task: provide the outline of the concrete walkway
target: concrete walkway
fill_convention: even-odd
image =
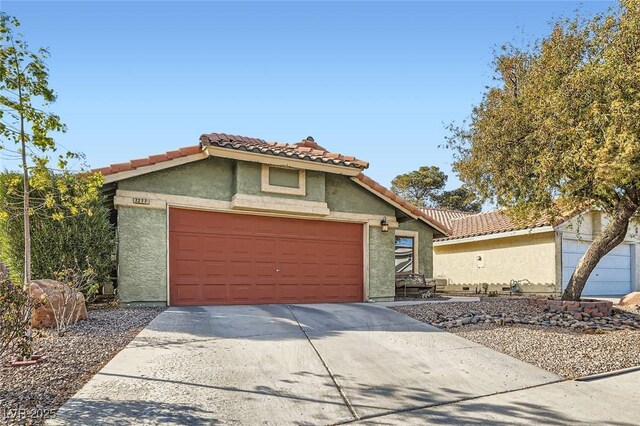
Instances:
[[[61,408],[52,424],[331,424],[369,418],[378,420],[402,410],[412,410],[536,386],[558,381],[558,376],[459,337],[442,331],[383,307],[367,304],[323,304],[172,308],[162,313],[70,400]]]

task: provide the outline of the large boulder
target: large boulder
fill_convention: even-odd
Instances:
[[[618,305],[623,306],[636,305],[640,305],[640,291],[636,291],[628,294],[620,299]]]
[[[78,291],[74,309],[74,301],[70,298],[71,290],[67,285],[54,280],[36,280],[32,282],[29,287],[30,296],[39,304],[32,312],[31,317],[31,323],[34,328],[43,328],[56,327],[56,322],[54,312],[62,314],[63,304],[66,298],[67,304],[65,315],[69,320],[68,323],[73,324],[79,320],[83,320],[87,319],[87,311],[84,297],[82,293]]]

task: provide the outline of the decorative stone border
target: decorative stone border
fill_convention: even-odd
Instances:
[[[554,299],[530,299],[533,304],[537,306],[543,307],[544,310],[552,313],[561,312],[566,312],[571,313],[575,312],[587,314],[592,317],[607,317],[611,316],[612,312],[613,303],[609,301],[605,301],[593,299],[584,299],[580,301],[566,301]]]

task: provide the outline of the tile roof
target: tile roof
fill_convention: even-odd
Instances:
[[[108,166],[91,170],[95,173],[101,173],[105,176],[127,171],[135,170],[140,167],[150,166],[155,164],[172,160],[177,158],[186,157],[190,155],[201,153],[203,149],[198,145],[185,147],[157,155],[152,155],[146,158],[136,159],[123,163],[112,164]]]
[[[450,235],[451,231],[448,226],[447,226],[411,203],[405,200],[396,194],[362,173],[361,173],[355,177],[358,181],[370,188],[384,197],[399,205],[414,215],[421,218],[440,232],[445,235]]]
[[[517,224],[512,221],[502,209],[493,211],[464,216],[457,218],[451,219],[451,233],[449,237],[441,238],[436,241],[441,241],[458,239],[477,236],[495,234],[512,231],[529,229],[553,225],[549,219],[544,217],[532,220],[530,222],[522,224]]]
[[[92,170],[92,172],[99,172],[106,176],[128,171],[183,157],[201,153],[206,146],[213,146],[259,153],[269,155],[281,156],[363,169],[368,167],[368,163],[349,156],[329,152],[315,142],[312,138],[308,138],[296,144],[292,144],[269,142],[259,139],[232,135],[211,133],[202,135],[200,139],[200,145],[186,147],[164,153],[130,161]],[[413,215],[421,218],[442,234],[449,235],[451,231],[448,226],[387,189],[362,173],[353,179],[355,179],[377,193],[383,198],[396,204],[408,211]]]
[[[369,163],[358,159],[352,156],[348,156],[336,153],[332,153],[320,146],[310,137],[300,142],[295,144],[272,142],[267,142],[261,139],[218,133],[213,133],[209,134],[203,134],[200,138],[200,142],[201,146],[211,146],[252,152],[269,155],[292,158],[310,161],[320,162],[332,165],[338,165],[360,169],[364,169],[368,167]]]
[[[443,209],[439,208],[427,207],[417,207],[428,215],[432,217],[439,222],[445,225],[451,229],[453,220],[456,219],[477,214],[477,213]]]

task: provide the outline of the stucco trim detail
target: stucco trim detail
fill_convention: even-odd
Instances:
[[[117,190],[114,200],[115,207],[122,206],[140,208],[146,208],[163,210],[170,206],[185,208],[218,211],[239,214],[248,214],[277,216],[284,217],[317,219],[317,217],[311,217],[293,212],[252,211],[236,210],[231,209],[231,202],[193,197],[139,191]],[[380,222],[384,216],[382,215],[355,213],[334,211],[330,211],[328,215],[321,217],[324,220],[344,222],[363,223],[368,224],[369,227],[381,227]],[[398,223],[395,217],[386,216],[391,230],[399,227]],[[146,198],[151,202],[147,205],[133,204],[133,198]],[[277,198],[277,202],[281,203],[283,199]]]
[[[329,215],[330,211],[326,203],[322,202],[277,198],[265,196],[259,196],[243,194],[235,194],[232,198],[230,205],[231,209],[238,210],[263,211],[274,212],[294,213],[302,215],[325,216]]]
[[[438,241],[434,240],[433,247],[452,245],[473,242],[497,239],[525,235],[553,232],[554,230],[553,226],[544,226],[542,227],[525,229],[521,230],[491,234],[450,240]]]
[[[305,170],[296,170],[298,173],[298,187],[296,188],[271,185],[269,175],[271,166],[266,164],[262,164],[261,177],[261,191],[266,192],[282,194],[303,196],[306,195],[306,175]]]
[[[350,176],[356,176],[361,173],[361,169],[351,167],[321,163],[316,163],[312,161],[281,157],[277,157],[263,154],[244,151],[240,151],[224,148],[207,146],[203,149],[206,155],[215,157],[232,159],[284,167],[325,172]]]
[[[170,168],[205,159],[208,155],[204,152],[199,153],[166,161],[159,162],[153,165],[140,167],[135,169],[111,174],[104,176],[104,184],[111,183],[138,176],[166,169]]]
[[[416,274],[419,270],[419,231],[403,230],[399,229],[395,231],[395,237],[411,237],[414,239],[413,256],[414,257],[413,262],[413,268],[412,272]]]

